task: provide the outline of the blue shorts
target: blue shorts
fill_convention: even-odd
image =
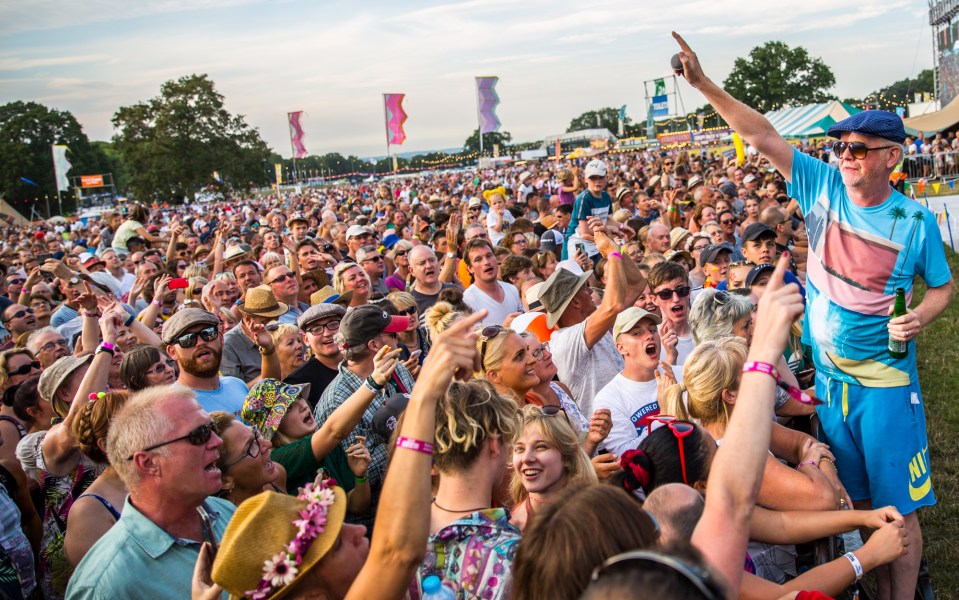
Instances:
[[[853,500],[871,499],[873,507],[892,505],[902,514],[908,514],[923,506],[935,505],[936,501],[932,486],[925,418],[919,382],[906,386],[887,388],[869,388],[832,379],[816,373],[816,395],[827,403],[816,407],[824,437],[835,457],[840,480]]]

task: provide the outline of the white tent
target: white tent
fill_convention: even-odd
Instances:
[[[765,116],[783,137],[790,138],[817,136],[825,135],[831,125],[861,111],[862,110],[841,102],[834,100],[826,103],[810,104],[793,108],[788,108],[767,112]]]

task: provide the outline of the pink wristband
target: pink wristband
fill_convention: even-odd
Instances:
[[[396,440],[396,447],[417,451],[429,455],[433,455],[433,444],[428,442],[400,436]]]
[[[759,372],[772,376],[778,383],[780,380],[780,376],[777,369],[772,364],[761,362],[747,362],[743,367],[743,373],[754,372]]]
[[[611,252],[608,256],[608,258],[616,258],[621,260],[622,256],[620,252]]]
[[[818,468],[818,464],[815,461],[809,460],[802,462],[796,466],[797,471],[798,470],[803,466],[808,464]]]

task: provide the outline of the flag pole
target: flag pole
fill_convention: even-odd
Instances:
[[[481,109],[478,82],[480,78],[474,76],[475,83],[477,84],[476,89],[476,105],[478,125],[479,149],[479,158],[482,158],[483,154],[483,138],[481,114]]]
[[[388,162],[387,170],[389,169],[391,156],[390,151],[391,144],[390,143],[390,136],[388,115],[387,102],[387,98],[388,94],[383,93],[383,97],[384,119],[384,125],[386,137],[386,145],[387,153],[386,158]],[[395,169],[394,172],[395,175]]]

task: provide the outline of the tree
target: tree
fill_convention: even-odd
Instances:
[[[501,150],[511,142],[513,136],[508,132],[490,132],[483,135],[483,146],[484,154],[492,154],[494,144],[499,144]],[[479,131],[477,127],[464,143],[464,152],[479,152]]]
[[[567,129],[567,132],[576,131],[586,129],[605,128],[616,134],[618,130],[618,121],[619,109],[610,107],[606,107],[596,110],[588,111],[573,119]],[[627,117],[624,124],[628,125],[631,120]]]
[[[0,193],[21,212],[28,217],[34,198],[40,198],[35,208],[42,213],[46,211],[45,195],[50,199],[51,210],[57,211],[57,191],[54,173],[51,145],[56,144],[68,145],[67,157],[73,166],[68,175],[97,174],[110,171],[108,161],[103,151],[90,142],[76,118],[69,112],[52,109],[34,102],[17,101],[0,106]],[[64,212],[70,212],[75,206],[73,192],[62,192]],[[35,182],[39,187],[26,183],[21,178]]]
[[[241,115],[233,116],[224,107],[224,99],[207,76],[195,74],[164,83],[159,97],[130,106],[120,107],[113,117],[113,123],[118,132],[114,137],[114,143],[130,173],[130,186],[141,199],[166,199],[191,195],[205,185],[213,182],[212,173],[217,170],[224,181],[234,187],[245,188],[254,183],[267,182],[265,165],[270,152],[256,129],[247,125]]]
[[[728,92],[743,102],[762,113],[789,105],[799,105],[830,100],[829,90],[835,83],[835,78],[830,68],[820,58],[810,57],[806,49],[801,47],[791,48],[783,42],[771,41],[751,49],[748,59],[740,57],[736,59],[732,71],[723,84]]]

